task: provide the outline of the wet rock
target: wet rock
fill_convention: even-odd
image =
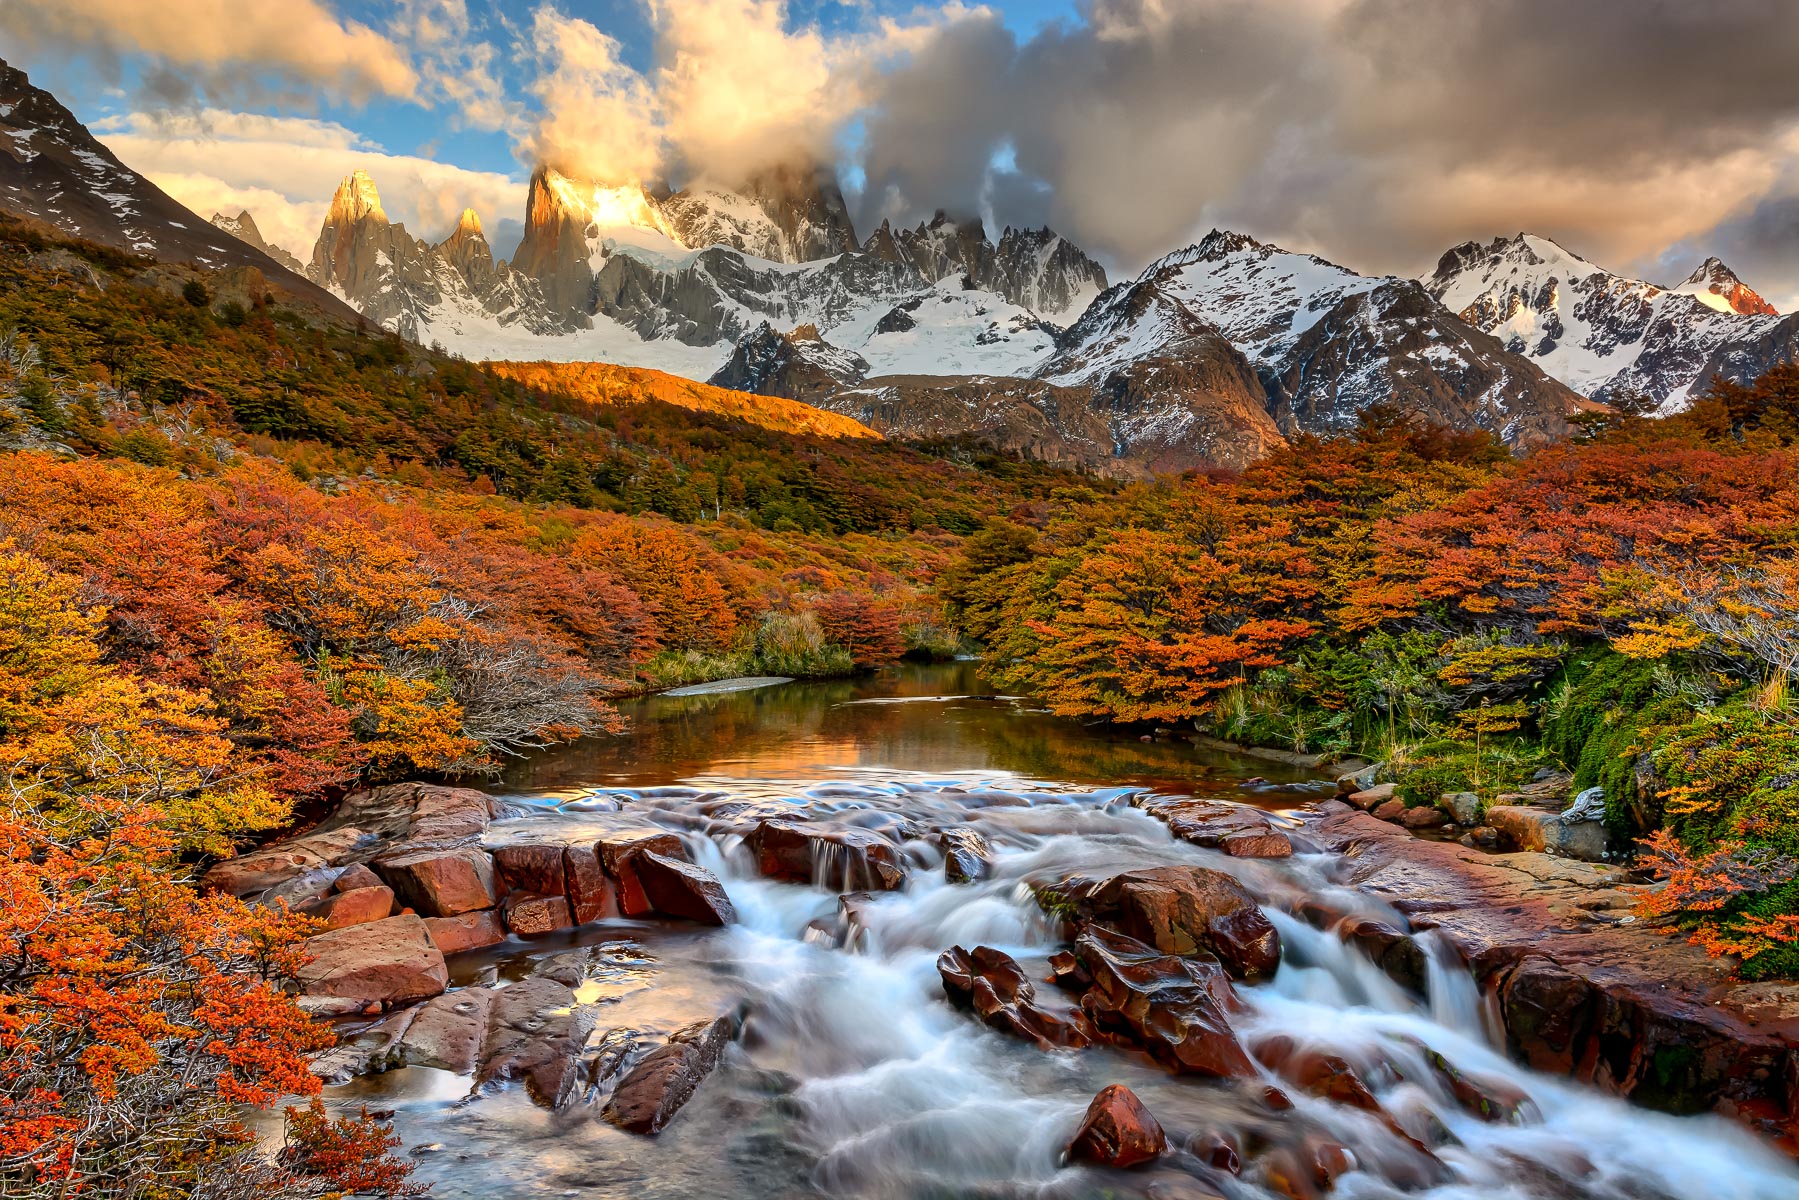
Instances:
[[[1443,794],[1439,802],[1439,807],[1450,816],[1455,823],[1469,827],[1477,826],[1481,819],[1481,803],[1477,793],[1464,791]]]
[[[607,876],[595,849],[584,847],[567,847],[564,851],[563,871],[572,918],[577,925],[621,915],[616,885]]]
[[[1498,847],[1501,839],[1497,830],[1490,826],[1481,825],[1474,828],[1461,839],[1461,844],[1474,848],[1486,850],[1492,850]]]
[[[305,946],[309,960],[297,974],[302,993],[397,1003],[425,999],[446,990],[448,975],[443,956],[427,935],[422,920],[415,915],[403,915],[335,930],[308,939]]]
[[[493,910],[483,910],[449,917],[423,918],[427,935],[445,956],[498,944],[506,938],[506,931],[497,912]]]
[[[1400,824],[1411,830],[1425,830],[1439,828],[1450,823],[1451,817],[1439,808],[1418,806],[1406,810],[1400,819]]]
[[[1187,1145],[1187,1151],[1201,1162],[1214,1169],[1233,1175],[1241,1174],[1242,1150],[1240,1141],[1234,1134],[1227,1132],[1209,1132],[1190,1139]]]
[[[1280,858],[1292,856],[1294,849],[1291,839],[1284,833],[1270,829],[1262,832],[1245,831],[1228,835],[1221,840],[1220,847],[1229,856],[1242,858]]]
[[[678,836],[670,831],[648,825],[625,825],[605,833],[597,841],[594,848],[605,873],[615,878],[620,876],[621,866],[632,855],[642,852],[654,852],[668,858],[685,859],[687,855]]]
[[[344,892],[334,892],[301,909],[306,915],[324,920],[327,929],[334,929],[381,920],[394,914],[395,896],[391,889],[378,885]]]
[[[1522,1057],[1529,1066],[1554,1074],[1570,1074],[1593,1016],[1594,996],[1590,983],[1547,956],[1531,954],[1523,957],[1506,977],[1498,992],[1504,1023]]]
[[[377,860],[373,867],[394,891],[402,903],[425,916],[442,917],[494,907],[497,900],[493,863],[487,854],[476,847],[466,846],[445,850],[428,850],[404,852]]]
[[[313,1056],[308,1063],[309,1072],[328,1083],[343,1083],[357,1076],[383,1072],[405,1065],[399,1051],[401,1039],[414,1018],[415,1010],[406,1008],[366,1027],[341,1036],[337,1044]]]
[[[715,1070],[724,1048],[737,1033],[738,1023],[734,1017],[725,1016],[693,1024],[673,1034],[665,1045],[651,1052],[622,1079],[602,1112],[606,1120],[627,1131],[650,1135],[659,1133],[692,1096],[700,1084]]]
[[[1367,918],[1358,918],[1345,923],[1341,930],[1344,939],[1358,947],[1395,982],[1419,994],[1424,993],[1428,972],[1428,957],[1412,937],[1382,922]]]
[[[1086,902],[1095,920],[1165,952],[1185,955],[1209,950],[1236,975],[1247,979],[1273,974],[1280,961],[1280,939],[1277,931],[1247,891],[1229,875],[1199,867],[1174,866],[1131,872],[1116,876],[1093,889]]]
[[[1409,809],[1403,800],[1395,798],[1384,801],[1374,807],[1371,811],[1376,818],[1393,823],[1401,823]]]
[[[1354,771],[1339,775],[1336,780],[1338,794],[1343,797],[1365,791],[1375,786],[1375,781],[1382,764],[1375,763],[1363,766]]]
[[[1049,956],[1048,963],[1052,973],[1051,981],[1061,988],[1076,992],[1083,992],[1092,985],[1092,980],[1071,951],[1059,951]]]
[[[1152,1161],[1165,1152],[1168,1144],[1163,1129],[1132,1091],[1123,1085],[1113,1084],[1104,1088],[1095,1096],[1067,1150],[1069,1159],[1090,1161],[1104,1166],[1123,1169]]]
[[[719,880],[710,872],[693,864],[646,851],[633,856],[629,863],[650,905],[658,912],[708,925],[721,926],[736,923],[736,913]]]
[[[1131,1040],[1178,1071],[1218,1077],[1243,1077],[1254,1073],[1253,1063],[1237,1041],[1225,1014],[1232,1002],[1230,983],[1222,967],[1214,960],[1165,954],[1126,936],[1095,925],[1079,936],[1073,951],[1094,982],[1081,1003],[1095,1023],[1125,1032]]]
[[[939,836],[939,845],[945,855],[944,871],[946,880],[951,883],[970,883],[985,879],[990,871],[991,848],[984,836],[972,829],[955,828],[942,831]]]
[[[562,896],[544,896],[521,892],[509,893],[502,912],[506,927],[512,934],[537,935],[571,927],[573,923],[567,900]]]
[[[488,1030],[477,1077],[481,1085],[523,1079],[529,1095],[539,1104],[554,1108],[564,1105],[575,1093],[583,1047],[594,1022],[591,1007],[577,1004],[572,990],[565,984],[543,976],[531,976],[493,992]]]
[[[1002,952],[982,945],[969,952],[958,946],[943,953],[936,962],[945,991],[952,1003],[973,1009],[988,1025],[1036,1043],[1041,1049],[1088,1047],[1096,1038],[1087,1016],[1082,1011],[1055,1012],[1037,1004],[1035,988],[1016,961]]]
[[[493,859],[507,888],[547,896],[562,896],[568,894],[564,866],[564,847],[553,844],[500,845],[492,850]]]
[[[1522,1124],[1536,1113],[1534,1104],[1524,1092],[1505,1081],[1469,1074],[1456,1067],[1438,1052],[1427,1048],[1425,1052],[1426,1060],[1444,1083],[1459,1106],[1486,1122],[1506,1124]]]
[[[1397,787],[1395,783],[1388,782],[1376,785],[1371,785],[1343,797],[1347,803],[1364,811],[1371,811],[1395,798]]]
[[[406,835],[407,843],[414,846],[452,846],[479,838],[491,821],[491,803],[486,795],[476,790],[415,784],[398,786],[416,788],[416,799],[413,805],[411,823]]]
[[[906,880],[906,867],[896,847],[880,836],[861,829],[825,827],[788,821],[769,820],[761,822],[746,840],[763,876],[795,882],[812,883],[842,891],[886,891],[901,888]]]
[[[434,1068],[471,1076],[480,1063],[496,991],[490,988],[476,987],[443,994],[428,1000],[417,1008],[399,1043],[399,1057],[408,1065]]]

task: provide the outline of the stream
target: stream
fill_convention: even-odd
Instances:
[[[668,1127],[651,1139],[606,1124],[591,1103],[552,1114],[514,1086],[471,1097],[468,1079],[415,1066],[328,1089],[329,1098],[395,1110],[396,1127],[434,1196],[663,1198],[1148,1197],[1164,1200],[1279,1196],[1259,1154],[1311,1136],[1347,1146],[1354,1164],[1328,1194],[1356,1199],[1407,1195],[1442,1200],[1794,1200],[1799,1191],[1794,1165],[1722,1118],[1661,1116],[1506,1061],[1482,997],[1450,953],[1433,962],[1427,999],[1413,999],[1352,948],[1290,915],[1309,896],[1398,923],[1388,908],[1336,885],[1334,856],[1305,852],[1283,860],[1236,859],[1182,842],[1126,799],[1136,791],[1248,801],[1280,815],[1332,791],[1299,768],[1057,720],[1023,700],[995,696],[971,664],[900,668],[852,681],[789,684],[630,702],[631,735],[584,741],[524,761],[489,789],[520,812],[558,821],[620,806],[680,834],[690,857],[722,879],[740,922],[722,929],[622,918],[456,957],[452,985],[519,979],[548,958],[563,955],[580,969],[579,999],[601,1011],[596,1029],[653,1039],[742,1001],[743,1035]],[[1246,1045],[1280,1036],[1348,1059],[1390,1118],[1287,1089],[1294,1107],[1279,1112],[1265,1100],[1266,1085],[1173,1076],[1140,1055],[1107,1046],[1047,1052],[990,1028],[946,1000],[935,961],[951,945],[998,947],[1041,981],[1061,942],[1024,881],[1193,863],[1232,873],[1262,904],[1282,934],[1283,963],[1270,981],[1236,988],[1245,1006],[1231,1021]],[[889,832],[906,821],[967,823],[993,845],[991,876],[973,885],[946,884],[934,851],[913,841],[911,884],[868,901],[856,936],[842,947],[817,931],[838,914],[838,890],[763,880],[737,837],[708,832],[717,813],[772,815],[801,809],[815,819]],[[1167,1131],[1173,1151],[1155,1164],[1125,1172],[1061,1163],[1063,1149],[1097,1090],[1126,1083]],[[1522,1124],[1486,1123],[1463,1109],[1426,1062],[1427,1052],[1529,1097]],[[1221,1132],[1244,1147],[1240,1178],[1182,1147]]]

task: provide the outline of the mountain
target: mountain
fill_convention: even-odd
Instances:
[[[1447,251],[1423,286],[1447,307],[1576,390],[1601,401],[1613,396],[1644,395],[1669,412],[1683,407],[1722,368],[1739,361],[1774,361],[1799,355],[1799,344],[1786,321],[1721,262],[1711,258],[1677,288],[1668,289],[1608,272],[1549,239],[1522,233],[1485,244],[1470,241]]]
[[[421,343],[437,342],[456,349],[455,342],[470,332],[515,329],[540,337],[568,331],[569,324],[550,311],[537,285],[495,262],[474,210],[464,210],[457,228],[443,242],[433,245],[411,235],[402,224],[389,222],[372,177],[358,169],[338,186],[307,268],[307,276],[346,301],[370,320]]]
[[[267,255],[284,267],[296,274],[304,274],[305,266],[296,256],[282,248],[268,243],[261,233],[250,213],[244,209],[235,218],[214,212],[210,224]]]
[[[1267,414],[1283,433],[1327,433],[1352,428],[1364,408],[1387,403],[1462,428],[1486,428],[1513,446],[1539,445],[1567,433],[1565,417],[1582,403],[1571,390],[1444,309],[1413,280],[1362,276],[1315,256],[1293,253],[1237,233],[1213,231],[1203,241],[1152,264],[1136,279],[1105,292],[1067,334],[1057,354],[1037,371],[1050,382],[1116,387],[1136,376],[1138,388],[1159,386],[1144,375],[1144,363],[1199,372],[1205,386],[1234,392],[1240,385],[1222,348],[1234,348],[1251,368]],[[1195,382],[1162,374],[1159,387],[1191,388]]]
[[[239,273],[246,290],[278,291],[340,316],[353,316],[341,303],[252,244],[212,227],[124,164],[49,93],[32,85],[26,73],[0,60],[0,210],[57,229],[62,233],[153,259]]]

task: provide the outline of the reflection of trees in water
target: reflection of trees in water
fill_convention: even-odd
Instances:
[[[894,696],[981,695],[983,686],[972,664],[900,667],[875,676],[682,697],[652,697],[621,706],[633,723],[624,736],[588,739],[517,764],[504,778],[506,788],[527,791],[613,782],[652,785],[705,774],[767,775],[816,767],[889,767],[900,771],[1009,773],[1047,781],[1102,784],[1139,783],[1181,791],[1223,787],[1250,774],[1276,776],[1277,766],[1222,756],[1181,742],[1143,743],[1106,727],[1091,728],[1003,701],[975,700],[881,704],[848,701]]]

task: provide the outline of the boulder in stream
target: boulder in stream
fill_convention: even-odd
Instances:
[[[1131,1090],[1119,1083],[1104,1088],[1095,1096],[1067,1150],[1069,1158],[1088,1161],[1114,1168],[1129,1168],[1154,1160],[1166,1151],[1168,1143],[1162,1127]]]
[[[1252,897],[1231,875],[1199,867],[1171,866],[1124,873],[1092,888],[1084,901],[1092,919],[1167,953],[1187,955],[1210,951],[1237,977],[1252,979],[1272,974],[1279,965],[1281,950],[1279,934]]]
[[[687,862],[646,851],[632,857],[630,864],[650,905],[658,912],[708,925],[722,926],[736,923],[735,910],[719,880],[708,870]]]
[[[991,868],[991,848],[986,838],[976,830],[963,827],[944,829],[939,835],[939,844],[945,855],[944,871],[947,882],[956,884],[977,882],[987,877]]]
[[[1100,926],[1091,926],[1076,940],[1074,953],[1094,982],[1081,1003],[1095,1023],[1115,1029],[1177,1071],[1224,1078],[1252,1076],[1256,1066],[1240,1045],[1225,1013],[1234,1002],[1228,977],[1215,959],[1167,954]]]
[[[333,930],[306,941],[309,959],[297,976],[304,994],[396,1003],[420,1000],[444,992],[449,977],[442,953],[431,940],[420,917],[408,914]]]
[[[601,1114],[613,1124],[628,1131],[648,1135],[657,1135],[690,1099],[700,1084],[715,1070],[725,1046],[735,1037],[739,1023],[734,1016],[723,1016],[692,1024],[672,1034],[664,1045],[650,1052],[622,1079]]]
[[[877,834],[857,828],[840,828],[788,820],[762,820],[745,841],[757,860],[759,872],[766,877],[804,883],[811,883],[841,891],[892,891],[903,887],[907,876],[906,865],[896,846]]]
[[[1038,1004],[1034,986],[1014,958],[992,948],[978,945],[971,953],[958,945],[943,953],[936,963],[946,993],[953,1004],[971,1008],[990,1026],[1037,1043],[1040,1048],[1079,1048],[1091,1045],[1097,1036],[1088,1017],[1080,1009],[1057,1011]]]

